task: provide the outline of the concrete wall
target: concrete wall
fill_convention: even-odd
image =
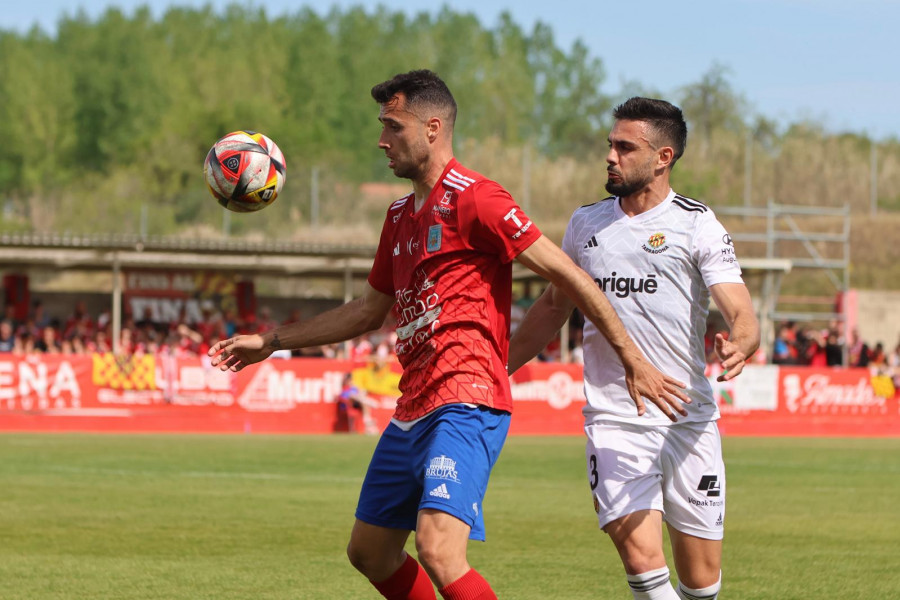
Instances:
[[[873,347],[879,342],[883,342],[886,353],[892,350],[900,341],[900,291],[878,291],[856,290],[857,296],[857,326],[861,339]]]

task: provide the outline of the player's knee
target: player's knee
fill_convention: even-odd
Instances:
[[[351,540],[347,547],[347,555],[350,563],[355,569],[370,579],[377,580],[382,579],[384,568],[382,564],[384,561],[384,557],[374,553],[365,547],[355,543]]]
[[[354,568],[363,573],[366,565],[366,554],[351,542],[348,545],[346,551],[349,561]]]
[[[429,536],[418,534],[416,537],[416,550],[419,561],[429,572],[444,570],[449,559],[446,549],[440,542],[439,538],[435,536]]]
[[[631,574],[639,574],[657,570],[666,566],[665,557],[662,553],[655,553],[629,552],[621,556],[626,573]]]
[[[700,588],[693,588],[686,586],[683,582],[679,582],[676,590],[681,600],[716,600],[721,587],[721,574],[720,572],[718,578],[713,584]]]
[[[416,534],[416,548],[418,559],[430,577],[439,582],[449,583],[469,569],[464,548],[461,550],[455,549],[453,544],[440,536]]]

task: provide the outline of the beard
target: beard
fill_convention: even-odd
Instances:
[[[427,149],[421,150],[412,147],[409,151],[403,153],[399,156],[395,156],[393,159],[394,164],[391,168],[396,177],[411,180],[415,180],[422,175],[428,156]]]
[[[397,164],[392,169],[395,176],[399,178],[408,179],[413,180],[417,174],[417,171],[411,165],[407,164],[403,165]]]
[[[613,172],[621,179],[616,182],[608,180],[605,186],[607,192],[619,197],[627,197],[639,191],[648,185],[653,181],[654,177],[652,166],[649,162],[645,167],[635,172],[627,179],[623,172],[617,171]]]

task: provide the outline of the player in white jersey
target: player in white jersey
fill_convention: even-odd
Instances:
[[[566,231],[562,247],[607,295],[635,342],[658,369],[687,383],[689,402],[685,416],[634,403],[625,382],[625,372],[615,353],[589,322],[584,329],[585,418],[587,471],[601,528],[611,537],[623,562],[631,592],[636,600],[714,600],[721,586],[721,558],[725,505],[725,475],[717,423],[719,412],[705,373],[704,337],[710,295],[730,326],[729,335],[717,334],[714,346],[725,371],[720,380],[735,378],[759,345],[759,326],[728,234],[707,205],[672,192],[669,182],[672,167],[684,151],[687,129],[680,109],[662,100],[632,98],[615,109],[607,163],[609,199],[576,210]],[[565,322],[574,306],[551,284],[527,314],[510,343],[509,369],[511,373],[542,349]],[[663,552],[662,520],[667,521],[679,583],[673,588]]]

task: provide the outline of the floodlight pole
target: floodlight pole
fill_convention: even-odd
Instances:
[[[121,304],[122,298],[121,279],[120,274],[121,270],[119,252],[113,252],[112,259],[113,257],[112,302],[112,348],[114,353],[118,355],[120,348],[121,326]]]
[[[343,299],[345,305],[353,299],[353,275],[351,267],[351,261],[349,257],[344,260],[343,287]],[[346,340],[343,345],[344,347],[345,358],[349,360],[351,357],[353,344],[351,340]]]

